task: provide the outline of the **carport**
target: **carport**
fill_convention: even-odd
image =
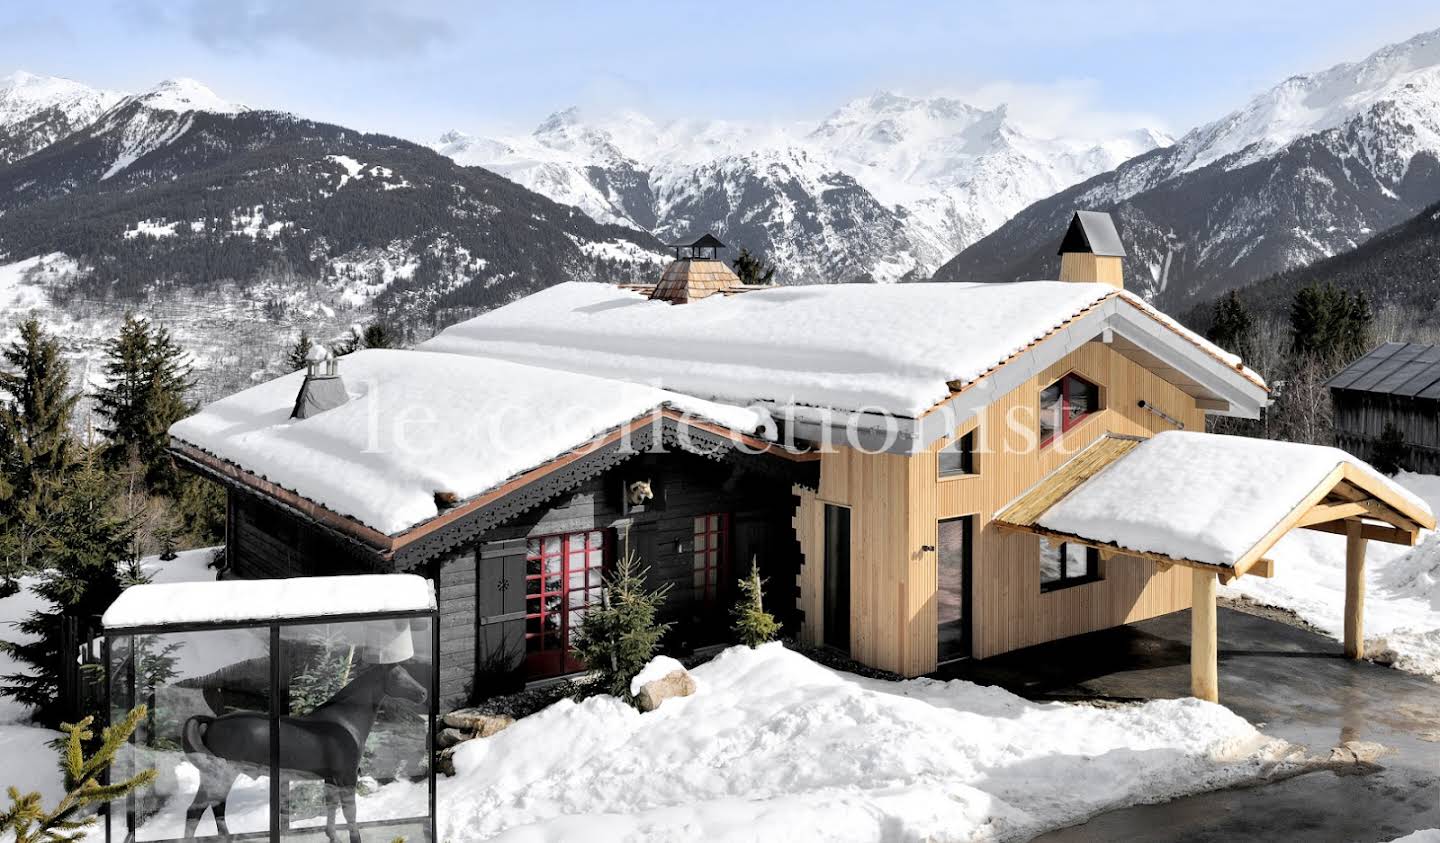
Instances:
[[[1191,682],[1193,696],[1218,702],[1216,584],[1242,576],[1273,576],[1276,564],[1265,555],[1292,529],[1309,529],[1346,535],[1345,656],[1363,659],[1364,568],[1366,545],[1370,540],[1414,546],[1422,530],[1435,528],[1435,518],[1425,503],[1354,456],[1332,447],[1174,430],[1148,438],[1104,436],[1005,507],[994,521],[1000,527],[1097,548],[1103,558],[1122,556],[1146,559],[1163,571],[1177,565],[1192,569]]]

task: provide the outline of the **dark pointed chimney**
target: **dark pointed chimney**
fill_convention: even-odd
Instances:
[[[316,343],[306,354],[306,374],[290,418],[305,419],[346,403],[349,398],[342,379],[338,373],[338,361],[323,345]]]

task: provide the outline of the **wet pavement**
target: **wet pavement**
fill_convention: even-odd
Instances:
[[[1306,746],[1312,755],[1327,757],[1330,749],[1348,741],[1378,742],[1389,750],[1375,762],[1339,771],[1322,770],[1250,787],[1224,790],[1101,814],[1084,824],[1042,835],[1036,840],[1054,843],[1149,841],[1387,841],[1423,828],[1440,828],[1440,683],[1382,666],[1343,659],[1340,643],[1291,625],[1222,607],[1219,611],[1220,701],[1269,735]],[[1189,614],[1182,612],[1135,624],[1041,645],[983,661],[959,664],[936,675],[997,685],[1036,700],[1135,700],[1181,697],[1189,694]]]

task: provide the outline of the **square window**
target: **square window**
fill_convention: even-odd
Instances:
[[[941,449],[938,455],[939,467],[939,473],[941,477],[966,475],[974,474],[974,453],[975,431],[971,431],[955,440]]]
[[[1095,548],[1067,542],[1058,542],[1042,537],[1039,544],[1040,590],[1047,591],[1082,584],[1100,579],[1099,564],[1099,552]]]
[[[1042,390],[1039,397],[1038,422],[1039,444],[1044,445],[1060,434],[1071,429],[1086,417],[1101,409],[1100,392],[1099,387],[1071,372]]]

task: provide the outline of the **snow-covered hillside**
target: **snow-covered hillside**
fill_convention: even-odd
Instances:
[[[1162,133],[1144,129],[1104,139],[1048,138],[1025,131],[1000,107],[988,111],[944,97],[914,98],[883,92],[848,103],[817,124],[754,124],[725,121],[657,121],[633,111],[591,121],[574,108],[552,115],[527,137],[485,138],[449,131],[433,147],[462,164],[485,167],[560,202],[576,206],[596,220],[632,226],[671,241],[706,229],[775,260],[790,281],[896,280],[911,274],[923,276],[1027,205],[1169,141]]]
[[[0,165],[29,154],[93,122],[124,97],[120,93],[95,89],[72,80],[17,71],[0,78]]]
[[[1053,244],[1075,208],[1113,209],[1128,249],[1127,286],[1171,308],[1189,305],[1250,281],[1350,250],[1383,230],[1409,219],[1440,196],[1440,29],[1380,49],[1363,60],[1289,78],[1224,117],[1190,131],[1167,149],[1136,157],[1104,175],[1031,205],[936,273],[940,280],[1017,280],[1053,272]]]

